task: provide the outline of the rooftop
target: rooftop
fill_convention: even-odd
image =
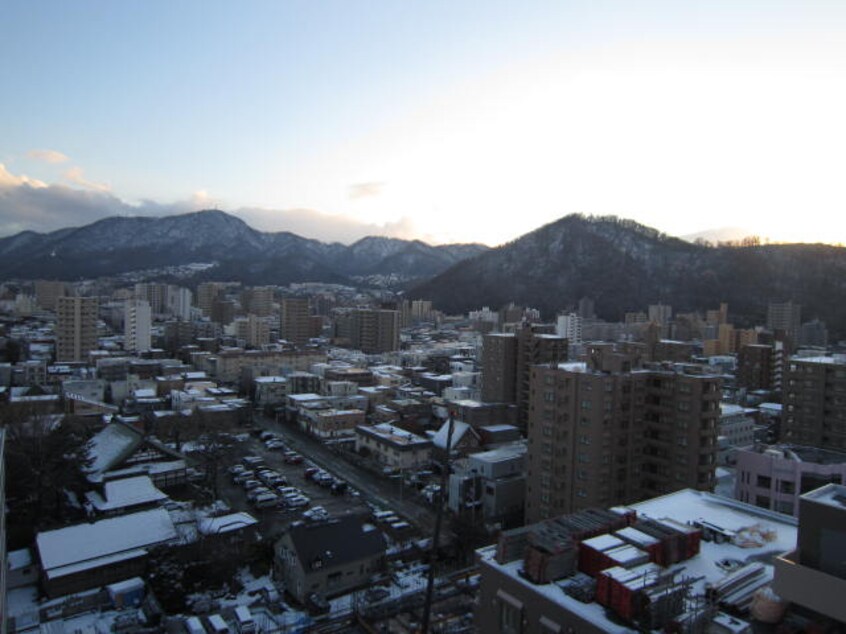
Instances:
[[[672,572],[690,580],[692,596],[703,596],[707,586],[716,586],[730,578],[731,574],[747,564],[760,567],[759,580],[763,583],[770,581],[774,573],[772,561],[781,554],[795,548],[797,535],[797,521],[793,518],[712,494],[687,489],[615,510],[620,512],[634,510],[638,519],[653,519],[687,532],[696,524],[706,527],[720,541],[703,538],[698,554],[663,568],[653,563],[643,564],[629,570],[624,567],[608,568],[615,577],[630,575],[638,584],[644,579],[636,574],[649,573],[648,568],[655,568],[650,574]],[[477,551],[484,564],[511,578],[528,592],[540,594],[609,632],[632,631],[628,627],[610,619],[604,607],[595,602],[584,603],[566,594],[562,588],[572,577],[565,577],[549,583],[534,583],[523,575],[526,564],[521,556],[505,563],[496,561],[497,546],[490,546]],[[606,535],[599,542],[612,542],[609,538],[620,537],[645,549],[651,539],[639,531],[626,528]]]
[[[36,542],[42,565],[48,576],[57,577],[125,558],[140,556],[145,548],[175,539],[177,534],[169,514],[164,509],[156,509],[40,533],[36,536]]]
[[[803,495],[802,499],[810,500],[840,509],[846,510],[846,485],[829,484],[825,486]]]

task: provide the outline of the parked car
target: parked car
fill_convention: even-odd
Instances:
[[[259,486],[248,490],[247,493],[247,498],[249,501],[253,501],[259,496],[265,494],[270,494],[274,493],[268,488],[263,486]]]
[[[235,474],[232,479],[234,483],[241,484],[248,480],[255,478],[255,473],[252,471],[245,470]]]
[[[247,470],[247,468],[242,464],[235,464],[228,468],[228,472],[233,476],[237,474]]]
[[[243,488],[248,491],[254,488],[263,486],[261,481],[256,479],[247,479],[242,484]]]
[[[310,500],[308,497],[300,495],[302,496],[297,496],[285,499],[286,506],[293,508],[297,508],[307,506],[310,504]]]
[[[335,480],[331,486],[331,492],[335,495],[343,495],[346,491],[348,487],[347,482],[340,480]]]
[[[320,469],[316,467],[307,467],[304,471],[304,477],[307,479],[313,479],[315,475],[319,472],[320,472]]]
[[[255,469],[265,464],[264,459],[258,456],[246,456],[242,458],[242,464],[251,469]]]
[[[268,492],[256,497],[253,501],[255,507],[260,509],[263,508],[269,508],[273,507],[278,506],[279,502],[279,497],[270,492]]]
[[[304,460],[303,456],[299,454],[292,452],[287,452],[284,457],[284,461],[289,464],[301,464]]]
[[[280,451],[287,449],[287,447],[283,441],[276,439],[272,439],[265,442],[266,449]]]
[[[302,515],[304,518],[312,520],[321,520],[329,518],[329,514],[323,506],[316,506],[302,513]]]
[[[275,433],[270,431],[262,431],[259,437],[263,441],[267,441],[271,439],[273,439],[277,437]]]

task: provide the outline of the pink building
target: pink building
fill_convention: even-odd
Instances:
[[[789,515],[798,516],[799,496],[830,483],[841,484],[846,483],[846,453],[796,445],[767,445],[754,449],[737,450],[735,499]]]

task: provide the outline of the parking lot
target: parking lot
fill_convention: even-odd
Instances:
[[[324,507],[329,517],[352,512],[368,513],[370,509],[358,493],[339,478],[329,479],[324,486],[305,476],[306,470],[316,468],[305,456],[295,457],[291,446],[283,441],[276,444],[275,448],[269,449],[264,440],[251,436],[236,445],[230,462],[224,466],[219,476],[220,495],[232,509],[248,512],[260,520],[262,534],[266,537],[279,535],[291,521],[304,519],[303,513],[315,507]],[[248,499],[248,492],[243,483],[234,482],[230,469],[236,465],[242,465],[245,470],[251,471],[255,478],[248,478],[252,487],[263,486],[280,500],[281,506],[275,504],[261,509]],[[280,475],[282,481],[268,485],[268,477],[261,479],[256,476],[256,470],[244,464],[243,458],[252,456],[261,459],[261,465]],[[307,503],[294,507],[281,503],[282,491],[281,487],[286,487],[285,492],[292,498],[297,495],[287,489],[294,488],[308,499]],[[330,482],[343,483],[333,492]],[[343,492],[336,490],[347,487]]]

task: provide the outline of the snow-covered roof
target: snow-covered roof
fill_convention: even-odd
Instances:
[[[90,491],[86,493],[86,497],[97,510],[103,512],[166,500],[168,496],[155,487],[149,476],[144,475],[140,476],[109,481],[104,484],[104,496],[96,491]]]
[[[725,579],[729,573],[717,563],[735,560],[744,563],[762,562],[765,578],[771,579],[774,573],[773,566],[767,561],[776,555],[795,549],[798,525],[794,518],[730,499],[708,493],[685,489],[667,495],[631,505],[640,519],[646,517],[688,529],[688,523],[703,521],[735,534],[747,533],[750,538],[740,546],[730,542],[702,541],[699,554],[666,568],[683,574],[694,580],[692,592],[697,595],[704,594],[707,583],[714,584]],[[524,564],[522,557],[501,565],[495,561],[496,545],[477,550],[486,565],[494,567],[525,589],[562,605],[569,611],[609,632],[631,631],[629,628],[609,619],[605,608],[595,602],[583,603],[561,591],[560,583],[535,584],[521,575]],[[633,572],[622,568],[608,569],[625,578],[647,569],[660,570],[655,564],[646,564]],[[639,533],[628,529],[621,529],[615,535],[630,537]],[[648,540],[642,540],[642,545],[647,546]]]
[[[247,512],[241,512],[215,517],[208,517],[203,519],[198,522],[198,530],[205,535],[212,535],[230,532],[244,529],[257,524],[257,520]]]
[[[7,562],[9,570],[16,570],[24,568],[32,564],[32,552],[27,548],[12,551],[7,554]]]
[[[175,539],[177,534],[169,514],[163,508],[136,513],[39,533],[35,539],[43,569],[52,578],[138,556],[148,547]]]
[[[470,425],[462,421],[454,420],[453,423],[454,425],[450,448],[455,449],[468,432],[475,434]],[[435,446],[442,449],[446,449],[449,430],[449,421],[446,421],[434,435],[431,440]]]
[[[119,423],[111,423],[93,437],[89,453],[93,460],[90,469],[90,473],[101,473],[112,468],[128,456],[138,447],[142,440],[142,435],[129,426]]]

